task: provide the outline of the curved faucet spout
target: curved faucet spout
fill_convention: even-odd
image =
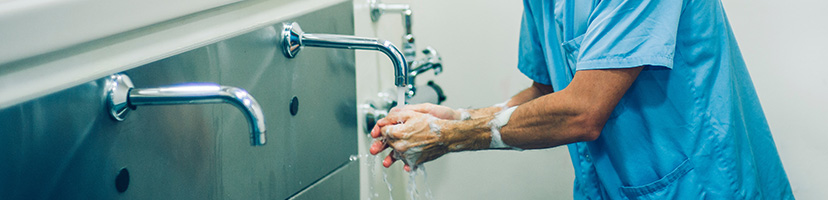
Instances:
[[[130,90],[128,100],[130,107],[145,105],[163,105],[186,104],[198,104],[227,103],[237,107],[244,115],[248,121],[251,138],[251,145],[257,146],[265,144],[265,126],[264,115],[260,106],[257,102],[246,90],[235,87],[221,86],[217,84],[209,83],[192,83],[166,87],[156,88],[138,88]]]
[[[296,22],[283,24],[283,36],[284,54],[289,58],[295,57],[304,46],[349,49],[372,50],[380,51],[389,57],[394,65],[395,85],[399,87],[405,87],[408,82],[408,78],[407,74],[409,70],[409,66],[400,50],[394,45],[390,41],[377,39],[344,35],[326,34],[308,34],[303,32]]]
[[[130,109],[134,109],[138,106],[149,105],[199,104],[218,103],[227,103],[233,105],[242,111],[248,122],[251,136],[251,145],[255,146],[264,145],[266,142],[266,129],[264,115],[259,104],[248,92],[241,88],[224,86],[212,83],[189,83],[156,88],[133,88],[130,79],[126,75],[118,74],[112,77],[113,83],[113,89],[109,90],[110,105],[112,116],[117,120],[122,121]]]

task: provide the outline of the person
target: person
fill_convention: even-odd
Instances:
[[[751,80],[720,1],[716,0],[661,1],[657,0],[525,0],[520,34],[518,69],[535,82],[530,87],[520,92],[503,104],[474,110],[453,109],[431,104],[410,105],[392,109],[384,119],[378,121],[371,133],[377,140],[371,146],[371,154],[377,154],[389,147],[394,150],[382,163],[387,167],[397,160],[403,160],[407,170],[451,152],[491,149],[537,149],[567,145],[575,171],[574,193],[575,199],[793,199],[793,195]]]

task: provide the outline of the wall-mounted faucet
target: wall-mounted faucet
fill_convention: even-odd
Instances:
[[[413,12],[408,4],[387,4],[379,2],[379,0],[370,0],[369,4],[372,22],[377,22],[383,14],[387,12],[400,13],[402,17],[403,25],[405,29],[405,34],[402,39],[403,39],[402,47],[404,55],[408,62],[411,62],[416,56],[416,50],[415,41],[414,37],[412,33],[412,16]]]
[[[241,110],[248,121],[250,133],[251,145],[254,146],[264,145],[266,142],[266,129],[264,116],[261,107],[253,97],[246,91],[240,88],[224,86],[210,83],[199,83],[183,84],[165,87],[153,88],[134,88],[130,78],[123,74],[110,75],[107,85],[107,106],[110,114],[116,121],[123,121],[130,110],[136,109],[136,106],[153,105],[192,104],[223,103],[227,103],[233,105]]]
[[[412,98],[416,95],[417,91],[416,85],[416,77],[421,74],[429,70],[433,69],[435,76],[442,72],[442,58],[436,50],[429,46],[421,52],[427,57],[414,61],[411,65],[415,67],[408,73],[409,80],[407,96],[408,98]]]
[[[429,46],[421,52],[427,57],[414,61],[412,65],[414,67],[409,73],[409,85],[414,85],[416,77],[421,74],[429,70],[433,69],[435,75],[441,74],[442,70],[442,59],[439,53],[433,48]]]
[[[412,16],[413,12],[408,4],[391,4],[381,3],[380,0],[369,0],[370,13],[372,21],[377,22],[383,14],[387,12],[400,13],[402,17],[405,30],[405,34],[403,37],[403,52],[408,63],[408,64],[414,68],[409,73],[409,79],[408,90],[406,94],[407,98],[413,98],[416,93],[415,81],[414,80],[418,75],[433,68],[436,75],[442,72],[442,61],[440,56],[434,48],[428,47],[422,51],[427,58],[416,60],[416,47],[414,41],[414,37],[412,33]]]
[[[337,48],[350,49],[373,50],[382,52],[390,58],[394,65],[395,85],[398,87],[407,87],[409,67],[403,54],[389,41],[372,38],[368,38],[344,35],[326,34],[312,34],[304,33],[296,22],[291,23],[284,23],[282,35],[283,51],[285,55],[290,58],[294,58],[304,46],[315,47]]]

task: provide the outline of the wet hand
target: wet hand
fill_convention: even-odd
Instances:
[[[449,107],[437,105],[429,103],[422,103],[424,104],[407,105],[395,107],[390,110],[390,113],[405,111],[412,111],[420,113],[428,114],[435,117],[440,119],[451,120],[460,120],[462,113]]]
[[[418,112],[412,109],[399,109],[391,111],[387,117],[377,121],[376,125],[371,132],[372,137],[381,139],[374,142],[370,148],[370,152],[375,155],[389,147],[395,150],[383,160],[383,166],[388,167],[401,158],[406,165],[406,170],[410,169],[410,165],[417,165],[437,158],[449,152],[448,150],[440,140],[440,128],[449,121],[439,119],[429,114]],[[424,107],[415,107],[416,110]]]

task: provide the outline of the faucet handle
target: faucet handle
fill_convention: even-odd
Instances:
[[[427,46],[426,48],[422,50],[422,54],[426,55],[427,62],[433,64],[432,69],[434,70],[434,74],[437,75],[441,73],[443,69],[442,66],[442,58],[438,51],[432,47],[431,46]]]
[[[426,47],[426,48],[422,50],[422,53],[426,55],[428,55],[434,50],[433,47],[429,46]]]
[[[227,103],[233,105],[242,111],[248,121],[251,137],[251,145],[255,146],[264,145],[266,141],[265,133],[266,129],[264,116],[261,107],[257,102],[248,92],[243,89],[234,87],[223,86],[211,83],[192,83],[175,85],[166,87],[152,88],[134,88],[130,78],[123,74],[116,74],[110,76],[107,82],[107,107],[112,118],[118,121],[123,121],[131,109],[134,110],[137,106],[150,105],[197,104],[216,103]]]
[[[424,72],[433,68],[435,76],[441,73],[443,69],[442,66],[442,59],[440,55],[437,50],[430,46],[427,46],[422,52],[426,57],[415,61],[412,65],[414,65],[414,67],[409,74],[410,77],[415,77]],[[411,83],[412,85],[414,81],[412,79]]]
[[[426,48],[422,50],[422,52],[426,57],[428,59],[431,61],[437,62],[441,62],[442,61],[441,56],[437,50],[430,46],[427,46]]]

